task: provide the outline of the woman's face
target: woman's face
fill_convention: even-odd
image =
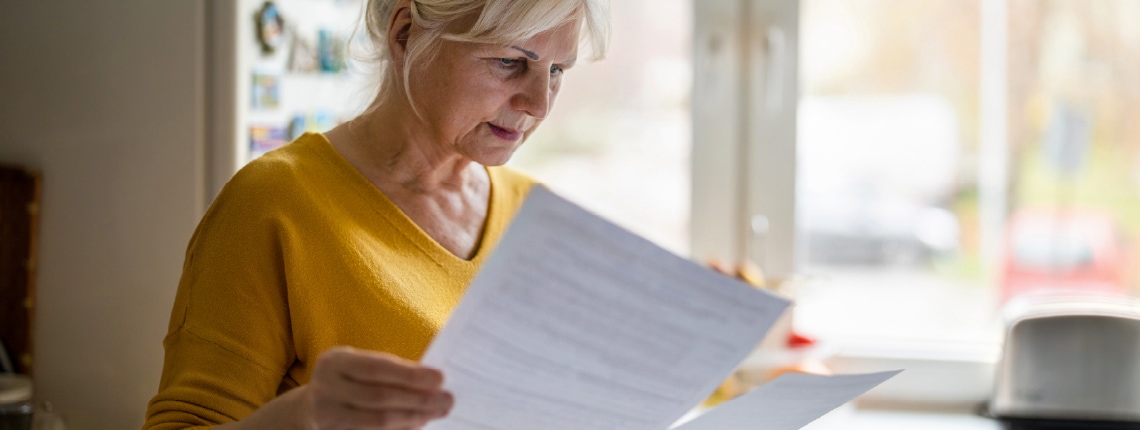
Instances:
[[[484,165],[502,165],[549,114],[560,87],[564,72],[574,65],[577,56],[580,22],[574,21],[560,27],[538,34],[534,38],[506,46],[443,41],[434,61],[412,69],[410,80],[412,98],[426,121],[433,141],[445,146],[444,151],[456,151],[467,158]]]

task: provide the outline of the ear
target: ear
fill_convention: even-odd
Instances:
[[[389,50],[394,66],[399,74],[403,73],[404,62],[407,51],[407,46],[409,37],[413,23],[411,15],[411,0],[399,0],[393,8],[392,16],[389,19],[389,25],[386,38]]]

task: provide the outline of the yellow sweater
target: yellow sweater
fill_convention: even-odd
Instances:
[[[339,344],[386,352],[417,361],[446,320],[524,199],[534,181],[507,168],[488,168],[492,190],[483,238],[472,261],[456,257],[428,236],[333,149],[322,134],[306,134],[283,148],[265,155],[246,166],[226,185],[203,218],[190,242],[164,346],[166,355],[159,390],[148,407],[145,429],[184,429],[239,420],[283,392],[309,381],[318,354]]]

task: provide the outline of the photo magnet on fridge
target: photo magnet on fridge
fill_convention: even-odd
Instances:
[[[263,54],[268,55],[272,55],[283,42],[285,30],[285,23],[275,3],[267,0],[255,15],[256,35]]]

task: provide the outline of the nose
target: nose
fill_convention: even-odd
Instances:
[[[554,90],[551,86],[551,77],[549,73],[535,73],[532,78],[528,79],[520,90],[512,99],[512,108],[524,112],[528,115],[542,121],[549,112],[551,102],[553,98],[552,94]]]

